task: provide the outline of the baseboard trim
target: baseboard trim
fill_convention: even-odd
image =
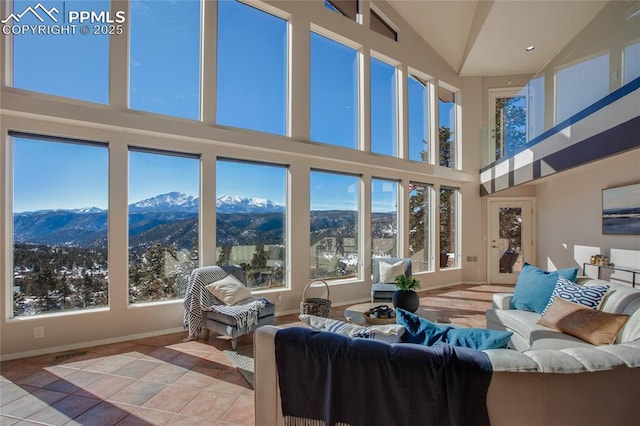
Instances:
[[[0,361],[5,361],[57,353],[103,345],[117,343],[169,334],[184,332],[186,333],[183,327],[154,331],[153,332],[141,333],[132,335],[120,336],[114,338],[83,342],[67,345],[44,348],[36,350],[0,355]]]

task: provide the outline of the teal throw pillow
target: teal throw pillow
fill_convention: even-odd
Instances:
[[[535,266],[525,263],[519,275],[510,304],[510,309],[515,309],[529,311],[538,313],[542,313],[550,299],[559,277],[562,277],[572,281],[576,280],[578,268],[570,268],[560,269],[556,271],[545,271],[540,269]]]
[[[446,325],[439,325],[419,316],[397,307],[396,312],[396,322],[404,326],[406,330],[401,340],[406,343],[414,343],[429,346],[440,343],[446,343],[456,346],[460,346],[478,350],[506,348],[512,335],[511,331],[503,331],[474,328],[458,328]]]

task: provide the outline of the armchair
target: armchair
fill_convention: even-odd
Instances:
[[[224,305],[218,305],[219,300],[213,310],[204,310],[205,306],[202,306],[203,310],[196,317],[201,316],[201,325],[204,339],[208,340],[210,331],[230,337],[231,339],[232,348],[235,350],[237,346],[237,338],[242,335],[251,333],[257,328],[261,326],[274,324],[275,316],[275,305],[269,300],[255,296],[252,296],[248,298],[229,306],[226,310]],[[239,282],[246,286],[245,274],[239,265],[225,265],[220,267],[228,274],[235,276]],[[250,308],[254,310],[258,309],[256,318],[254,323],[242,321],[242,316],[238,316],[238,311],[242,311],[245,306],[248,310],[252,305],[260,308]],[[206,281],[208,272],[210,274],[211,267],[196,268],[192,273],[192,279],[195,281]],[[186,317],[189,318],[191,312],[187,311]],[[262,303],[256,304],[259,300]]]
[[[409,277],[412,275],[411,262],[411,258],[373,258],[372,263],[372,276],[373,274],[371,293],[371,302],[391,302],[393,295],[397,289],[395,282],[395,277],[403,273]]]

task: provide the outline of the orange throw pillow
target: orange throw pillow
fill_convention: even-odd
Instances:
[[[607,313],[594,309],[556,297],[547,311],[539,320],[538,324],[548,327],[579,338],[594,345],[614,344],[616,337],[628,319],[629,315]]]

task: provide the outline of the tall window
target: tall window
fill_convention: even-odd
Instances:
[[[489,94],[492,104],[492,108],[490,120],[491,134],[493,144],[493,153],[491,156],[490,161],[498,160],[505,156],[510,156],[520,147],[527,143],[527,87],[519,91],[515,89],[506,90],[502,89],[489,90]]]
[[[640,76],[640,42],[635,43],[625,47],[623,60],[624,64],[624,72],[623,78],[624,85],[632,81]]]
[[[452,168],[456,168],[456,145],[457,141],[456,128],[456,96],[455,92],[440,86],[438,89],[439,137],[439,162],[440,166]]]
[[[605,54],[567,67],[558,71],[556,75],[556,123],[562,122],[605,96],[609,93],[609,54]]]
[[[244,271],[249,288],[263,288],[286,286],[287,255],[286,232],[287,167],[282,166],[222,159],[217,161],[217,173],[216,186],[217,202],[216,231],[217,261],[218,265],[229,264],[240,264]]]
[[[200,163],[198,158],[165,153],[130,149],[129,156],[129,206],[128,210],[129,282],[129,303],[137,303],[180,298],[184,297],[189,276],[192,270],[199,266],[198,254],[199,172]]]
[[[129,104],[131,108],[141,110],[197,120],[200,116],[200,38],[201,6],[199,0],[189,0],[178,2],[147,0],[131,0],[129,19],[130,28],[129,89]]]
[[[76,99],[105,104],[109,104],[109,34],[95,34],[91,25],[87,34],[69,30],[59,34],[41,34],[23,31],[13,37],[13,87]],[[9,24],[21,27],[30,25],[35,26],[41,25],[48,26],[61,25],[70,27],[73,23],[58,24],[67,19],[64,15],[65,5],[88,12],[103,13],[110,12],[110,2],[105,0],[92,1],[46,1],[41,11],[43,15],[39,21],[34,13],[23,13],[36,5],[32,2],[14,1],[13,15],[21,16],[19,22],[14,20]],[[36,59],[39,66],[33,66]]]
[[[432,270],[432,260],[431,213],[431,186],[418,183],[411,183],[409,187],[409,251],[412,261],[412,272],[419,272],[428,271]]]
[[[217,124],[225,125],[282,135],[287,135],[288,37],[288,24],[286,20],[237,1],[219,1],[218,6]]]
[[[312,31],[311,36],[310,98],[310,140],[317,141],[354,149],[358,148],[358,121],[359,114],[358,91],[358,51]]]
[[[12,138],[13,148],[13,316],[20,316],[103,307],[108,305],[108,270],[107,249],[108,203],[108,150],[106,145],[71,141],[50,140],[46,138],[33,138],[16,135]]]
[[[398,136],[397,124],[398,122],[397,94],[398,90],[396,67],[373,57],[371,59],[371,152],[381,154],[392,156],[397,156]]]
[[[372,247],[373,257],[398,257],[398,242],[397,238],[398,230],[398,182],[380,179],[372,179],[371,186],[372,190],[371,197],[371,206],[372,210],[371,217]]]
[[[413,161],[425,162],[427,163],[431,162],[429,146],[429,101],[428,82],[421,78],[413,75],[409,75],[407,80],[408,84],[408,131],[409,159]]]
[[[360,178],[356,176],[319,171],[312,171],[310,177],[310,239],[311,243],[310,252],[310,279],[341,279],[357,277],[359,270],[359,197]]]
[[[459,190],[455,188],[440,187],[440,269],[458,267],[459,243],[458,219],[459,211]]]

